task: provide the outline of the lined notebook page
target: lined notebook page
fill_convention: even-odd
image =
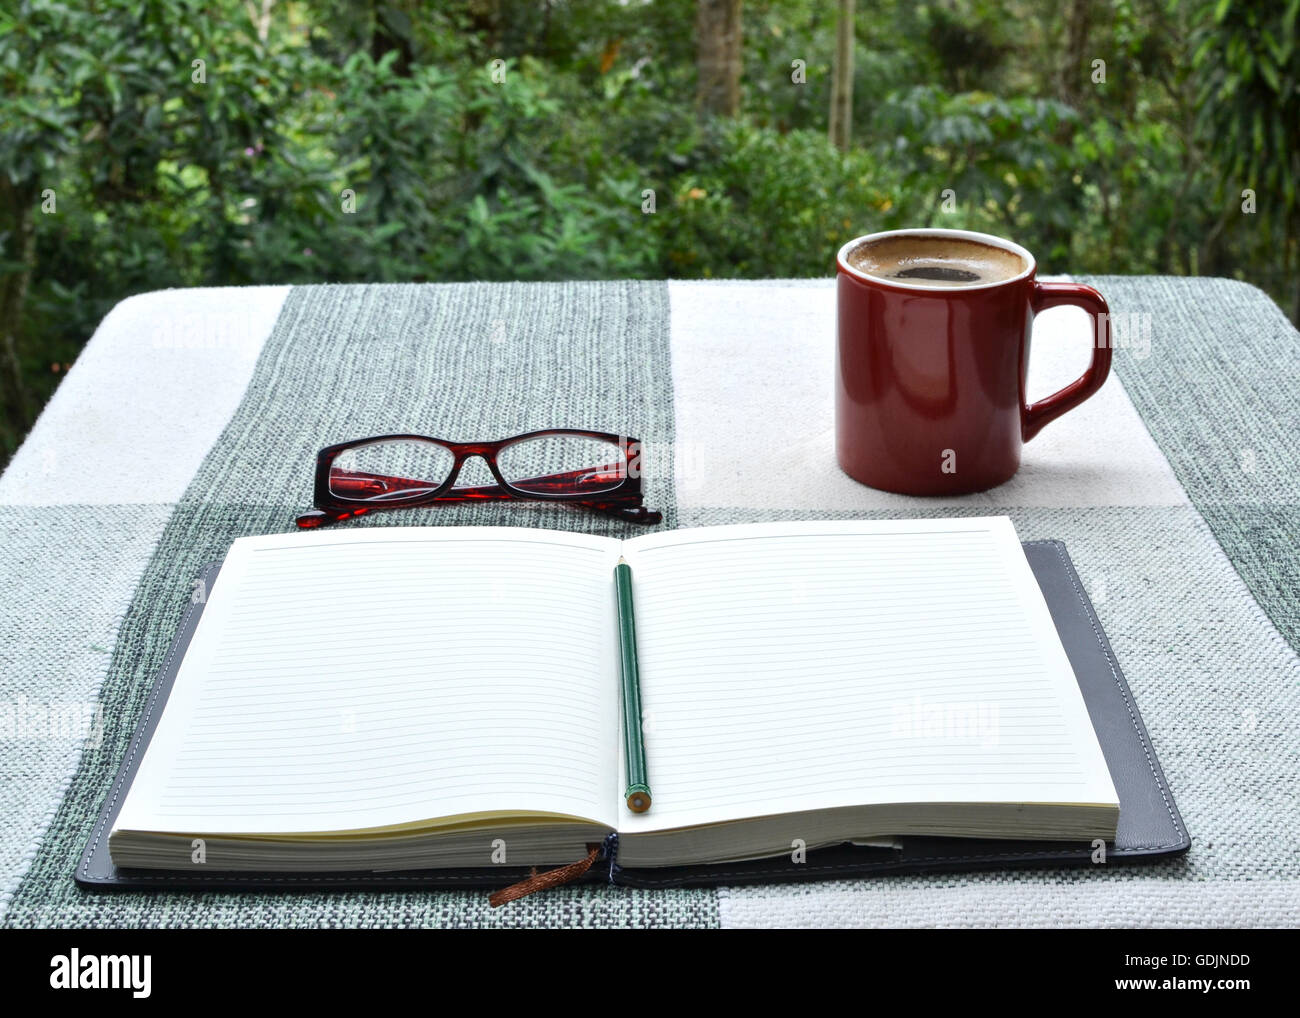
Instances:
[[[649,779],[655,805],[644,815],[623,814],[619,829],[632,832],[803,810],[893,802],[1119,803],[1067,657],[1009,519],[1001,518],[770,524],[712,528],[639,538],[623,546],[633,574]]]
[[[118,830],[285,833],[361,829],[497,810],[560,813],[614,825],[611,762],[617,753],[617,657],[608,585],[620,546],[610,539],[519,528],[384,528],[241,539],[234,544],[219,575],[161,721],[118,821]]]

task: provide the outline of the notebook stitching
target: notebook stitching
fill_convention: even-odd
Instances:
[[[1060,541],[1034,542],[1050,544],[1065,567],[1068,576],[1105,658],[1120,693],[1149,767],[1155,780],[1175,830],[1181,837],[1184,833],[1179,818],[1171,802],[1161,775],[1156,766],[1148,739],[1139,722],[1125,684],[1120,681],[1116,662],[1101,634],[1095,613],[1084,596],[1075,570],[1063,551]]]
[[[234,882],[250,884],[277,884],[308,882],[317,885],[362,883],[408,882],[432,883],[436,881],[483,880],[482,874],[457,875],[447,871],[442,871],[433,876],[369,875],[362,874],[333,877],[307,876],[229,876],[207,875],[196,878],[202,882]],[[1020,857],[1033,857],[1046,861],[1052,859],[1080,859],[1080,851],[1058,850],[1046,853],[1031,851],[1008,853],[1002,852],[978,855],[964,854],[926,857],[925,862],[1002,860]],[[708,876],[764,876],[827,871],[862,870],[861,862],[801,866],[800,870],[772,869],[753,871],[732,871]],[[169,875],[141,875],[131,875],[125,882],[150,881],[179,881],[183,890],[195,887],[195,880]],[[636,878],[630,882],[616,886],[671,886],[681,882],[673,879]],[[1171,845],[1132,846],[1125,851],[1162,850]],[[893,870],[907,867],[912,863],[902,862],[886,864],[877,868]],[[619,874],[627,872],[625,868],[617,867]]]
[[[914,865],[910,862],[871,864],[849,862],[843,863],[816,865],[801,865],[796,869],[787,868],[747,871],[732,871],[716,874],[707,874],[711,877],[746,877],[783,876],[794,877],[801,873],[847,871],[863,873],[871,872],[904,870]],[[1053,859],[1077,860],[1083,857],[1082,851],[1059,851],[1039,852],[1030,851],[1009,853],[1001,852],[978,855],[963,854],[925,857],[923,863],[956,861],[969,862],[990,860],[1005,861],[1012,858],[1032,857],[1047,862]],[[635,878],[627,886],[664,887],[677,885],[682,882],[671,879]],[[1173,846],[1165,845],[1150,846],[1132,846],[1128,851],[1160,850]]]
[[[234,875],[227,876],[209,875],[194,877],[188,875],[193,871],[177,870],[174,875],[132,875],[126,878],[118,878],[120,883],[128,886],[143,881],[174,881],[178,890],[200,890],[209,883],[230,883],[275,885],[293,883],[309,883],[315,886],[338,884],[413,882],[431,886],[443,881],[478,881],[477,886],[487,887],[494,886],[500,882],[500,878],[490,878],[483,874],[458,875],[448,871],[433,871],[433,875],[392,876],[359,874],[355,876],[324,877],[307,875],[299,877],[293,876],[259,877],[252,873],[248,876]]]
[[[84,876],[90,877],[89,864],[95,855],[109,816],[114,814],[114,809],[132,762],[139,750],[142,737],[148,726],[147,722],[152,715],[161,692],[161,684],[155,681],[144,715],[138,723],[129,754],[114,783],[108,806],[103,811],[96,826],[94,838],[83,860],[81,870]],[[178,637],[173,642],[163,666],[162,674],[167,674],[182,642]],[[180,633],[184,632],[196,610],[196,603],[192,601],[182,618]],[[188,646],[189,640],[183,642]]]

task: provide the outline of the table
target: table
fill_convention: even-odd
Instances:
[[[1116,313],[1115,370],[1101,393],[1034,439],[1014,480],[981,495],[924,500],[873,492],[839,473],[832,450],[833,281],[520,283],[228,288],[152,292],[125,299],[105,318],[0,480],[0,782],[0,922],[10,925],[832,925],[915,926],[1296,925],[1300,918],[1300,553],[1300,337],[1265,294],[1236,280],[1103,276],[1092,280]],[[788,518],[893,517],[1008,513],[1023,539],[1063,538],[1095,604],[1140,707],[1193,841],[1188,856],[1149,867],[1032,871],[658,892],[565,887],[493,910],[482,892],[275,895],[98,895],[77,890],[70,874],[201,563],[221,557],[234,537],[286,530],[310,500],[312,459],[320,445],[397,430],[471,441],[554,425],[627,432],[644,439],[647,500],[674,527]],[[620,523],[563,507],[523,504],[445,507],[365,518],[354,525],[498,523],[624,533]],[[1090,352],[1087,320],[1075,309],[1057,309],[1038,319],[1028,388],[1034,399],[1080,374]]]

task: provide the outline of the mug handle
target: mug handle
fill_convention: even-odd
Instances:
[[[1045,425],[1083,402],[1098,391],[1108,376],[1112,359],[1110,316],[1107,302],[1096,289],[1082,284],[1035,281],[1030,305],[1033,316],[1051,307],[1066,305],[1080,306],[1091,315],[1093,327],[1093,350],[1091,362],[1085,374],[1058,392],[1022,408],[1022,439],[1026,442],[1033,438]]]

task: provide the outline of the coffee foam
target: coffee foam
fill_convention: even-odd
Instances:
[[[1010,250],[970,239],[945,236],[902,234],[865,242],[851,249],[846,257],[849,266],[874,278],[922,287],[958,288],[987,285],[1020,276],[1030,266],[1022,256]]]

